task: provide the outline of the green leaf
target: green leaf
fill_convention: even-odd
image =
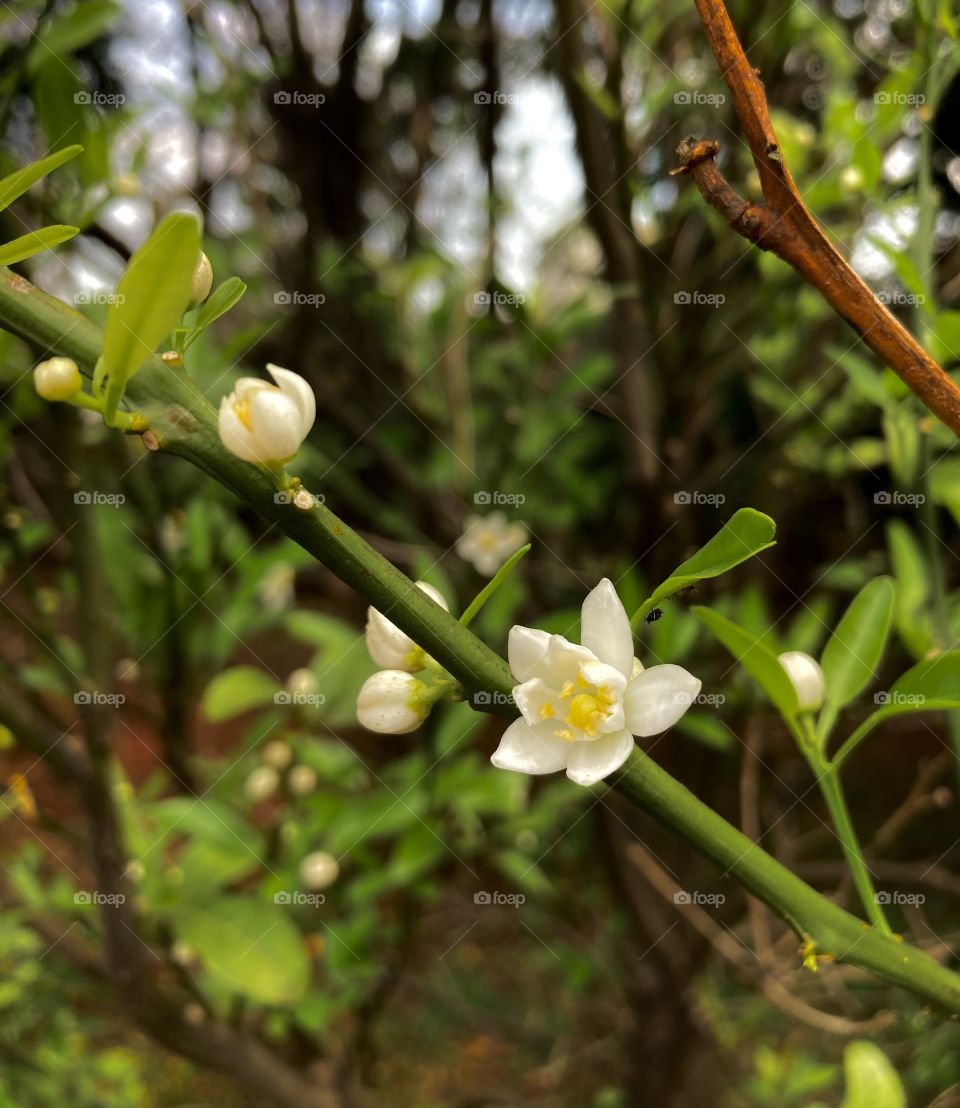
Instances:
[[[919,542],[911,529],[902,520],[892,520],[887,527],[887,539],[891,565],[896,583],[896,600],[894,614],[896,629],[913,658],[925,657],[933,643],[928,608],[930,597],[929,577],[925,558]]]
[[[737,511],[718,533],[690,558],[680,565],[667,580],[663,582],[635,613],[631,621],[634,627],[662,601],[674,593],[705,579],[718,576],[774,544],[776,527],[771,518],[751,508],[745,508]]]
[[[875,578],[864,586],[851,603],[827,644],[821,660],[826,684],[826,702],[836,710],[853,700],[873,678],[881,660],[892,621],[896,592],[893,580],[885,576]]]
[[[10,265],[56,246],[72,238],[79,232],[79,228],[66,225],[53,225],[28,233],[0,246],[0,265]]]
[[[499,589],[510,575],[517,564],[531,549],[529,542],[513,553],[509,558],[500,568],[488,584],[480,591],[461,616],[460,621],[463,626],[468,626],[487,602]]]
[[[276,679],[263,670],[253,666],[238,666],[223,671],[210,682],[203,695],[201,709],[205,718],[212,722],[221,722],[234,717],[253,708],[272,703],[280,687]]]
[[[220,285],[208,299],[200,311],[192,328],[184,340],[182,349],[187,350],[198,337],[214,322],[234,307],[244,295],[248,287],[239,277],[231,277]]]
[[[66,147],[15,172],[0,180],[0,212],[45,176],[82,152],[83,147],[77,144]]]
[[[697,606],[691,609],[692,614],[731,652],[758,683],[781,714],[788,718],[797,714],[799,706],[795,689],[773,650],[762,640],[717,612],[702,606]]]
[[[174,213],[163,220],[131,259],[117,287],[115,302],[111,305],[105,329],[102,359],[95,378],[95,386],[107,379],[107,388],[104,418],[108,422],[112,419],[128,381],[174,329],[190,302],[192,274],[200,252],[200,225],[195,216],[187,213]]]
[[[172,914],[177,935],[198,953],[205,968],[219,984],[257,1003],[284,1006],[296,1003],[305,994],[310,974],[309,962],[300,933],[280,906],[240,896],[224,896],[204,904],[179,907]]]
[[[948,651],[935,658],[922,661],[907,671],[894,683],[889,695],[893,707],[903,700],[916,700],[920,706],[909,710],[922,710],[926,708],[960,707],[960,651]]]
[[[62,56],[83,48],[104,34],[120,12],[120,5],[114,0],[84,0],[52,20],[31,48],[27,60],[28,68],[33,68],[52,55]]]
[[[846,1094],[840,1108],[905,1108],[907,1102],[903,1087],[895,1070],[883,1051],[877,1045],[865,1040],[858,1040],[849,1044],[844,1051],[844,1071],[846,1082]]]

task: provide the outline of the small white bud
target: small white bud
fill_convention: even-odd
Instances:
[[[66,401],[82,388],[83,378],[76,363],[72,358],[62,357],[54,357],[38,364],[34,371],[34,383],[37,393],[44,399],[50,401]]]
[[[290,770],[287,783],[290,794],[297,796],[303,796],[312,792],[317,784],[317,774],[311,767],[304,765],[297,765]]]
[[[289,766],[293,758],[293,752],[288,744],[280,740],[276,740],[266,743],[261,750],[261,758],[265,765],[281,770]]]
[[[424,704],[423,695],[427,690],[426,686],[410,674],[399,670],[383,670],[372,675],[362,686],[358,696],[357,711],[359,723],[370,731],[388,734],[404,734],[417,729],[429,713],[429,703]]]
[[[825,694],[825,679],[819,663],[812,657],[804,652],[794,651],[780,654],[778,660],[790,679],[796,691],[800,709],[804,711],[815,711],[822,706]]]
[[[411,638],[374,607],[369,607],[365,632],[367,648],[373,660],[382,668],[414,672],[424,667],[424,653]],[[450,610],[446,600],[436,587],[419,580],[416,585],[446,611]]]
[[[275,792],[279,784],[279,774],[273,766],[260,766],[252,771],[244,783],[244,792],[248,799],[255,803],[266,799]]]
[[[324,851],[318,851],[305,856],[298,867],[299,878],[304,887],[313,891],[317,891],[327,887],[335,882],[339,875],[339,863],[333,855]]]
[[[312,670],[308,668],[299,668],[290,673],[286,682],[286,690],[293,696],[309,696],[317,691],[317,680]]]
[[[193,272],[192,279],[192,305],[197,306],[205,300],[211,291],[213,280],[213,273],[212,266],[206,254],[201,251],[200,257]]]

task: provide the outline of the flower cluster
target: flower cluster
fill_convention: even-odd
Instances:
[[[427,669],[446,676],[416,643],[382,613],[370,606],[365,632],[367,648],[373,660],[383,668],[366,680],[358,695],[357,712],[360,724],[375,733],[402,734],[416,730],[427,716],[436,700],[451,688],[449,679],[429,684],[413,675]],[[449,610],[446,600],[438,590],[424,581],[419,581],[416,586],[445,611]]]

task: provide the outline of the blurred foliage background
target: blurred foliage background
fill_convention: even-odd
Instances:
[[[700,595],[782,649],[816,651],[853,592],[879,571],[898,579],[897,637],[886,678],[958,638],[959,459],[951,438],[793,272],[732,234],[670,170],[675,146],[688,133],[719,139],[727,177],[756,196],[752,166],[692,3],[643,0],[314,0],[10,2],[0,13],[0,173],[77,142],[85,152],[0,215],[8,239],[53,220],[82,228],[73,242],[17,268],[98,321],[126,260],[158,218],[177,208],[200,212],[217,280],[242,276],[247,296],[192,347],[186,365],[214,401],[268,360],[304,373],[318,394],[318,423],[298,465],[307,485],[410,575],[432,581],[460,612],[486,580],[455,549],[470,519],[497,511],[526,526],[534,549],[474,625],[499,650],[513,621],[569,631],[586,588],[611,575],[629,607],[743,504],[775,516],[780,544]],[[371,736],[355,725],[354,696],[369,672],[362,600],[195,471],[36,397],[28,375],[36,353],[0,332],[2,852],[0,955],[0,1105],[174,1105],[618,1106],[894,1104],[842,1072],[848,1043],[879,1044],[915,1104],[960,1104],[960,1032],[918,1002],[841,967],[804,971],[792,932],[640,813],[556,779],[528,780],[488,766],[501,724],[450,705],[413,736]],[[737,1],[730,12],[764,81],[784,153],[808,204],[876,291],[950,370],[960,361],[960,156],[957,28],[948,4],[931,0]],[[777,720],[676,599],[645,630],[645,659],[682,663],[712,697],[653,747],[666,767],[800,874],[857,910],[807,767]],[[895,891],[897,926],[930,949],[947,950],[960,937],[955,765],[949,720],[909,715],[877,735],[846,776],[852,807],[879,883]],[[152,1022],[106,977],[88,846],[97,829],[65,782],[76,735],[76,684],[92,650],[109,653],[114,790],[144,942],[170,1010]],[[102,591],[96,627],[82,616],[95,577]]]

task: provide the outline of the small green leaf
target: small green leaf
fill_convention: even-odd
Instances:
[[[499,569],[491,580],[477,595],[460,617],[460,622],[464,627],[468,626],[487,602],[499,589],[511,574],[518,563],[531,549],[529,542],[513,553],[505,563]]]
[[[858,1040],[849,1044],[844,1051],[844,1071],[846,1082],[846,1092],[841,1108],[905,1108],[907,1102],[903,1087],[895,1070],[883,1051],[877,1045],[865,1040]]]
[[[192,274],[200,252],[200,225],[195,216],[187,213],[174,213],[163,220],[131,259],[117,287],[115,302],[111,305],[105,329],[102,359],[95,385],[108,381],[104,417],[107,422],[111,421],[129,380],[175,328],[190,302]]]
[[[28,68],[32,69],[52,55],[60,57],[80,49],[101,37],[120,13],[120,5],[114,0],[84,0],[52,20],[31,48],[28,57]]]
[[[81,153],[83,149],[82,145],[76,144],[64,148],[17,171],[0,180],[0,212],[46,175]]]
[[[281,906],[240,896],[224,896],[203,904],[178,907],[172,914],[177,935],[198,953],[205,969],[219,984],[257,1003],[282,1006],[294,1004],[304,995],[309,981],[310,966],[301,936]]]
[[[183,342],[183,349],[187,350],[198,337],[214,322],[233,308],[245,294],[247,286],[239,277],[231,277],[220,285],[209,298],[199,312],[193,328],[189,332]]]
[[[253,666],[238,666],[223,671],[210,682],[203,695],[201,709],[206,719],[212,722],[221,722],[234,717],[253,708],[272,703],[279,689],[279,683],[263,670]]]
[[[679,566],[667,580],[663,582],[635,613],[631,621],[634,627],[662,601],[674,593],[701,580],[718,576],[774,544],[776,528],[774,522],[770,517],[751,508],[744,508],[737,511],[718,533],[690,558]]]
[[[876,577],[864,586],[851,603],[827,644],[821,660],[826,684],[826,702],[836,710],[853,700],[873,678],[882,657],[892,620],[896,591],[892,578]]]
[[[773,650],[759,638],[720,614],[702,606],[691,608],[692,613],[738,660],[763,689],[774,705],[786,717],[793,717],[799,712],[799,706],[795,689]]]
[[[912,530],[902,520],[892,520],[887,527],[887,539],[891,565],[896,583],[895,624],[900,636],[911,655],[915,658],[926,656],[933,643],[928,606],[930,595],[930,580],[924,555],[919,542]]]
[[[911,710],[922,710],[927,708],[960,707],[960,651],[948,651],[935,658],[922,661],[902,675],[894,684],[890,692],[891,707],[896,707],[901,701],[913,699],[919,702],[919,706]]]
[[[56,246],[72,238],[79,232],[79,228],[66,225],[53,225],[28,233],[0,246],[0,265],[10,265]]]

